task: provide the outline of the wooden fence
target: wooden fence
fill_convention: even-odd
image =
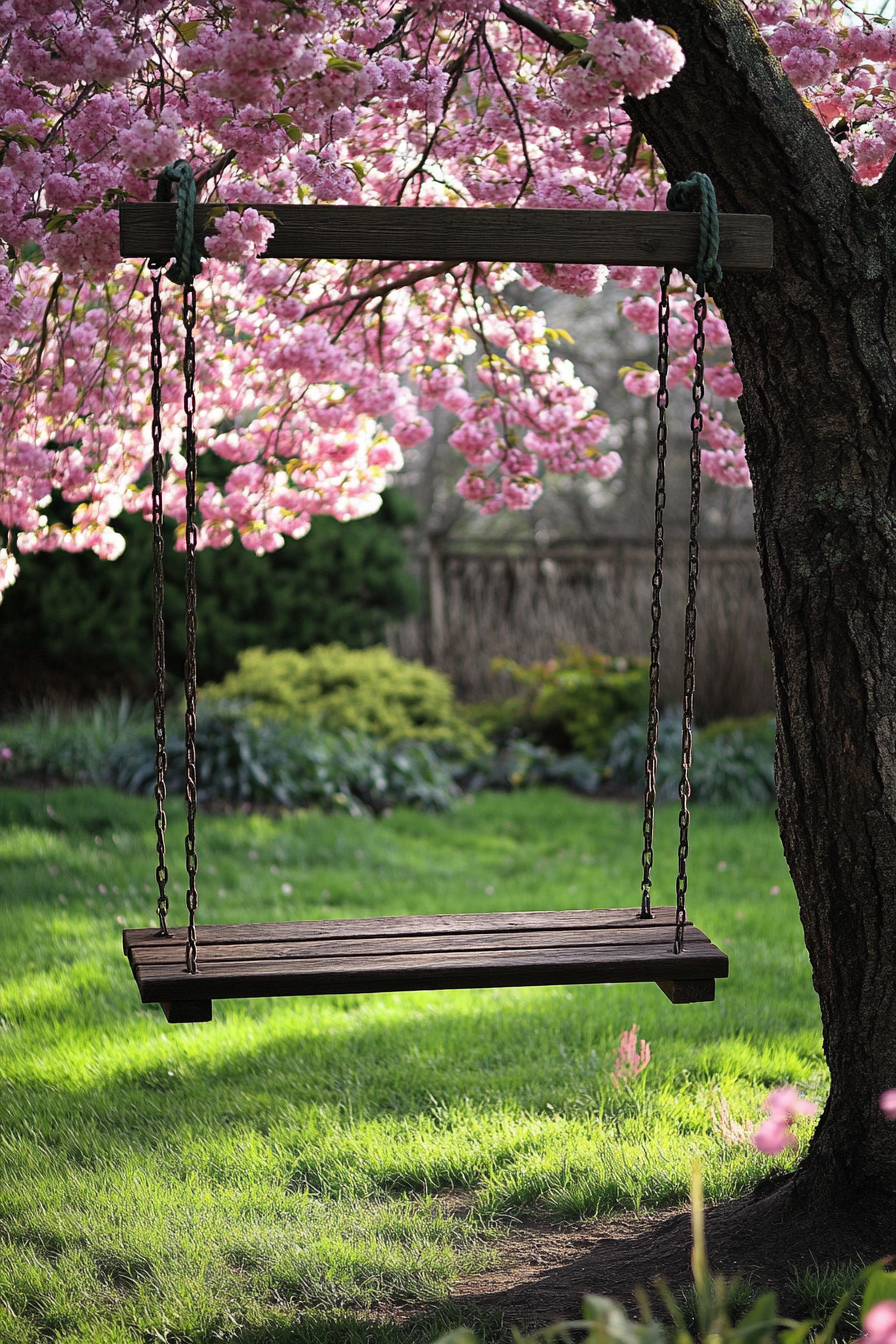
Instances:
[[[508,693],[509,679],[490,670],[491,659],[504,655],[525,663],[552,657],[562,643],[575,643],[616,656],[648,654],[653,551],[644,541],[609,540],[595,544],[544,551],[515,551],[498,546],[432,548],[428,557],[428,609],[424,615],[392,627],[389,643],[403,657],[420,658],[450,675],[462,699],[475,700]],[[774,703],[766,625],[755,546],[750,542],[704,542],[701,551],[698,629],[698,718],[705,723],[719,718],[773,712]],[[663,696],[670,702],[681,701],[683,621],[686,580],[686,541],[667,538],[663,601]]]

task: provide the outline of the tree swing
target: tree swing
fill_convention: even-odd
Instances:
[[[649,693],[640,907],[596,910],[537,911],[197,926],[196,773],[196,489],[194,279],[202,264],[200,242],[226,207],[197,205],[191,166],[181,160],[163,171],[153,204],[126,204],[120,208],[121,256],[150,258],[152,273],[152,463],[158,929],[125,929],[122,940],[143,1002],[160,1004],[171,1023],[210,1021],[214,999],[411,990],[655,981],[674,1004],[714,1000],[716,979],[728,976],[728,958],[687,917],[691,736],[694,708],[696,611],[706,284],[716,284],[725,270],[763,270],[772,267],[772,222],[767,216],[717,215],[712,183],[701,173],[671,189],[668,204],[675,213],[327,206],[255,206],[275,222],[266,257],[449,261],[514,261],[662,266],[659,308],[657,458]],[[670,310],[668,288],[672,268],[692,272],[696,281],[690,512],[682,726],[678,867],[675,906],[651,906],[659,701],[661,591],[663,578],[667,385]],[[165,689],[161,387],[161,269],[174,256],[167,278],[183,286],[186,492],[186,635],[185,694],[187,927],[167,928]]]

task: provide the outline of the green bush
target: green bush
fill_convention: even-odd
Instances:
[[[773,805],[775,800],[774,757],[774,719],[764,717],[744,720],[727,719],[694,731],[692,764],[690,774],[692,800],[696,802],[752,807]],[[644,723],[629,722],[614,733],[606,758],[604,774],[607,778],[632,787],[643,786],[646,732]],[[658,738],[657,782],[659,799],[666,801],[676,798],[680,773],[681,729],[680,712],[666,711],[660,720]]]
[[[560,657],[524,666],[506,658],[493,661],[493,670],[508,672],[520,688],[517,693],[498,703],[470,707],[469,718],[499,742],[515,734],[563,753],[577,752],[596,761],[606,752],[615,729],[635,718],[646,719],[649,667],[647,660],[614,658],[596,652],[587,653],[578,645],[561,646]]]
[[[394,747],[350,731],[331,733],[269,719],[256,724],[246,719],[241,707],[221,703],[213,713],[200,708],[197,735],[199,801],[281,805],[285,807],[342,808],[353,814],[377,813],[403,804],[431,811],[445,810],[459,791],[450,770],[426,744],[410,742]],[[105,700],[90,710],[68,711],[38,708],[0,726],[0,779],[14,781],[36,776],[76,784],[107,784],[131,793],[152,794],[155,780],[155,751],[150,707],[133,708],[126,699],[117,705]],[[169,713],[167,785],[170,797],[184,794],[184,747],[181,715]]]
[[[103,699],[89,709],[74,711],[52,706],[38,706],[13,721],[0,724],[0,777],[19,779],[35,775],[78,784],[114,782],[109,773],[113,759],[120,748],[143,742],[152,751],[153,731],[151,706],[133,704],[126,696],[119,701]]]
[[[314,724],[326,731],[348,730],[368,736],[388,745],[410,740],[456,747],[467,752],[481,751],[487,746],[480,733],[460,715],[449,678],[419,663],[400,660],[384,647],[350,650],[340,643],[318,646],[305,653],[288,650],[249,649],[240,654],[238,670],[228,674],[220,684],[204,687],[200,696],[206,705],[237,701],[244,702],[248,716],[257,722],[273,718],[300,724]]]
[[[199,711],[197,730],[198,793],[200,802],[274,804],[288,808],[317,806],[327,810],[341,807],[353,815],[377,814],[402,804],[434,812],[446,810],[459,792],[447,768],[424,743],[410,741],[395,747],[347,730],[328,734],[312,726],[269,719],[254,723],[244,717],[241,706],[221,702],[217,712]],[[111,755],[107,772],[110,781],[130,792],[151,794],[154,786],[154,747],[149,741],[124,743]],[[168,789],[173,794],[184,792],[184,743],[181,731],[168,737]]]
[[[418,608],[417,584],[408,572],[403,530],[414,518],[413,505],[396,490],[386,490],[379,513],[345,524],[324,515],[315,519],[308,535],[260,558],[235,541],[227,548],[203,550],[197,558],[199,597],[198,658],[200,681],[218,680],[234,667],[239,650],[261,644],[302,649],[338,639],[350,647],[367,647],[382,641],[387,621],[400,619]],[[102,561],[92,554],[38,553],[22,557],[20,578],[6,593],[0,610],[2,697],[10,709],[51,692],[62,699],[83,701],[105,691],[145,694],[152,688],[151,531],[142,517],[123,514],[115,522],[126,541],[126,550],[116,562]],[[184,659],[184,554],[175,550],[174,522],[166,525],[166,593],[165,616],[169,676],[173,682],[182,679]],[[203,482],[228,465],[209,454],[199,460]],[[47,511],[52,521],[70,521],[72,507],[56,499]]]

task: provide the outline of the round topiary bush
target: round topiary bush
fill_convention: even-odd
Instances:
[[[239,655],[238,669],[226,675],[222,682],[203,687],[200,698],[207,704],[238,700],[246,703],[248,715],[255,720],[277,718],[303,724],[313,723],[329,731],[348,729],[390,744],[409,740],[456,745],[466,752],[484,750],[487,745],[481,734],[463,719],[455,702],[452,684],[446,676],[417,662],[403,661],[381,646],[352,651],[339,642],[315,647],[305,653],[291,650],[248,649]]]

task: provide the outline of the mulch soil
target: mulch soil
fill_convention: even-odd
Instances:
[[[506,1325],[532,1330],[562,1319],[580,1319],[582,1297],[589,1293],[612,1297],[633,1309],[636,1287],[650,1288],[656,1278],[664,1279],[673,1290],[691,1284],[691,1227],[689,1210],[675,1209],[564,1224],[525,1219],[503,1244],[500,1265],[456,1287],[451,1301],[471,1316],[500,1316]],[[785,1315],[796,1308],[789,1300],[789,1282],[795,1269],[854,1261],[869,1263],[896,1247],[881,1245],[862,1224],[861,1213],[822,1224],[790,1213],[785,1203],[774,1193],[761,1200],[753,1195],[707,1210],[706,1235],[712,1269],[728,1278],[750,1279],[757,1289],[775,1289]]]

